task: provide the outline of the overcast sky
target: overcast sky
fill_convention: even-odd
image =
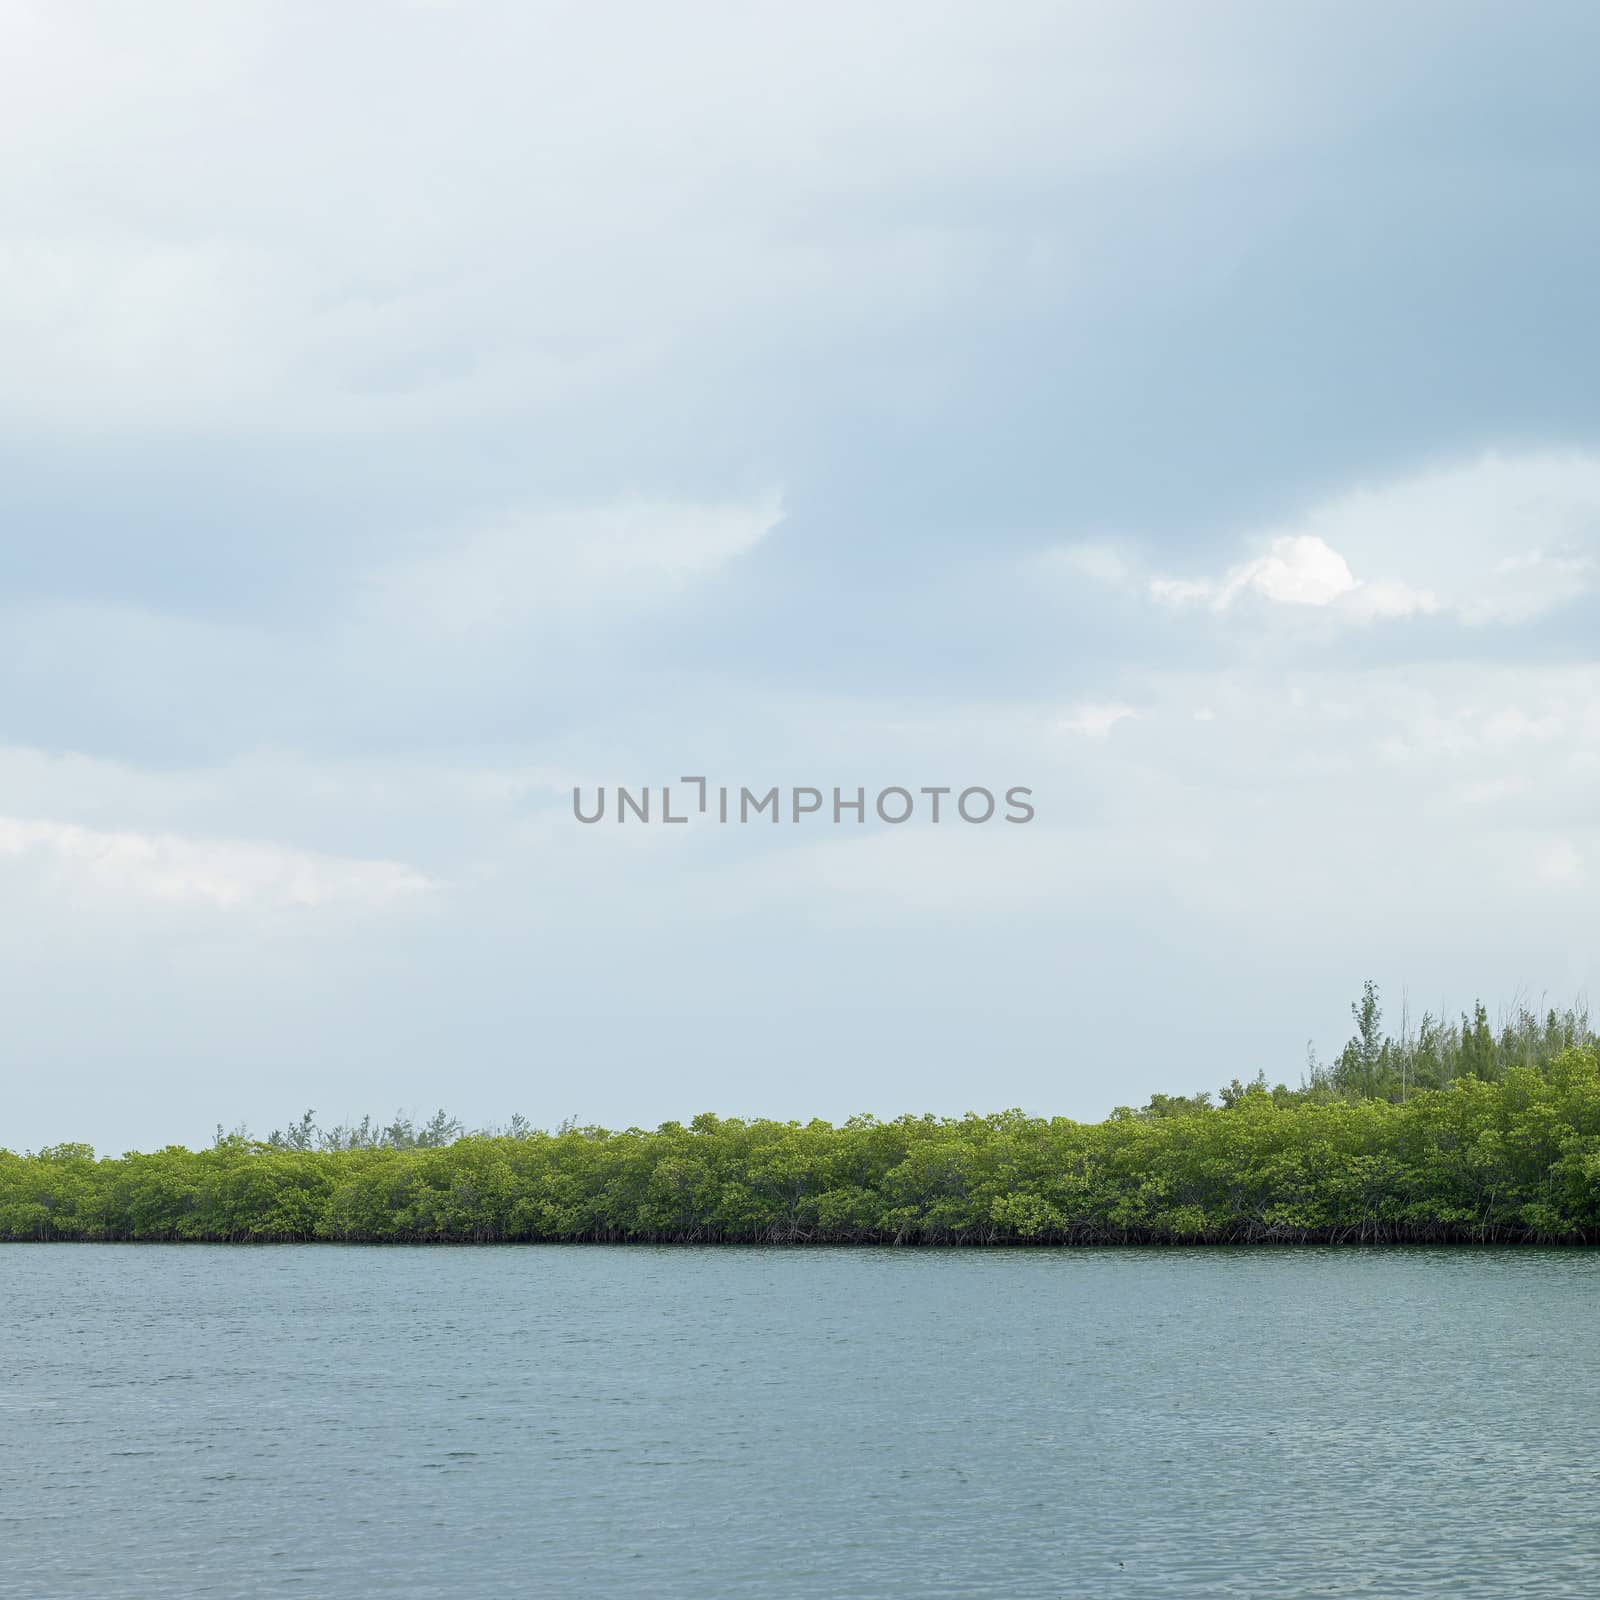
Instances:
[[[0,1146],[86,1138],[105,1150],[207,1140],[214,1126],[448,1106],[466,1118],[651,1124],[703,1110],[798,1117],[1022,1107],[1079,1116],[1256,1072],[1297,1081],[1308,1041],[1337,1050],[1363,977],[1420,1010],[1575,996],[1596,982],[1600,766],[1600,206],[1599,12],[1590,4],[574,4],[0,3]],[[1032,786],[1029,825],[579,826],[571,786],[660,784],[694,772],[716,784]]]

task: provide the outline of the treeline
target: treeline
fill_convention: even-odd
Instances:
[[[1513,1003],[1492,1023],[1481,999],[1456,1022],[1425,1012],[1413,1025],[1408,1006],[1403,1007],[1399,1033],[1386,1031],[1379,987],[1369,979],[1350,1009],[1355,1031],[1336,1058],[1324,1063],[1309,1045],[1307,1067],[1298,1088],[1281,1083],[1269,1090],[1279,1104],[1353,1102],[1377,1098],[1401,1103],[1421,1089],[1444,1089],[1462,1078],[1498,1084],[1514,1068],[1528,1068],[1545,1073],[1567,1052],[1600,1046],[1585,1004],[1536,1011],[1523,1002]],[[1213,1097],[1207,1090],[1190,1095],[1155,1094],[1142,1110],[1149,1115],[1175,1115],[1232,1104],[1245,1092],[1268,1088],[1264,1073],[1246,1085],[1236,1078]]]
[[[1021,1114],[800,1123],[703,1117],[646,1131],[587,1128],[464,1136],[445,1144],[302,1149],[233,1135],[200,1152],[179,1147],[101,1160],[86,1146],[63,1145],[26,1155],[0,1152],[0,1237],[7,1240],[456,1242],[597,1241],[950,1244],[1256,1242],[1600,1242],[1600,1063],[1592,1046],[1572,1046],[1543,1067],[1511,1066],[1494,1082],[1468,1077],[1394,1101],[1285,1099],[1258,1085],[1245,1086],[1227,1105],[1180,1113],[1124,1109],[1093,1125]]]
[[[1360,1000],[1350,1006],[1355,1032],[1334,1062],[1324,1065],[1311,1054],[1305,1096],[1310,1099],[1383,1097],[1395,1101],[1420,1088],[1443,1088],[1463,1077],[1498,1083],[1512,1068],[1525,1067],[1546,1070],[1569,1049],[1596,1046],[1585,1005],[1535,1010],[1522,1001],[1511,1005],[1493,1025],[1481,1000],[1455,1022],[1425,1011],[1414,1027],[1406,1006],[1398,1035],[1385,1031],[1378,985],[1368,979]]]
[[[313,1150],[336,1151],[385,1148],[399,1150],[437,1148],[450,1144],[464,1133],[464,1124],[441,1108],[430,1119],[420,1124],[401,1111],[386,1125],[369,1114],[358,1123],[345,1123],[324,1130],[315,1121],[315,1110],[309,1110],[285,1129],[274,1130],[265,1141],[269,1148],[299,1151]],[[241,1127],[229,1136],[219,1124],[214,1145],[251,1142],[248,1131]],[[504,1132],[518,1138],[531,1129],[525,1118],[517,1115]],[[482,1130],[482,1136],[503,1130]]]
[[[1514,1007],[1491,1026],[1482,1004],[1453,1024],[1428,1016],[1388,1033],[1375,984],[1351,1008],[1355,1033],[1330,1064],[1312,1057],[1298,1087],[1234,1080],[1216,1094],[1160,1095],[1096,1124],[1006,1114],[799,1123],[715,1118],[617,1132],[567,1123],[548,1133],[515,1116],[505,1127],[470,1132],[444,1110],[419,1123],[404,1115],[320,1128],[312,1111],[262,1140],[218,1128],[214,1146],[99,1159],[87,1145],[62,1145],[23,1155],[0,1149],[0,1239],[419,1242],[564,1241],[1006,1243],[1501,1241],[1600,1242],[1600,1064],[1586,1011]]]
[[[1583,1004],[1545,1010],[1541,1015],[1519,1001],[1504,1011],[1493,1026],[1481,1000],[1457,1022],[1442,1021],[1426,1011],[1413,1029],[1405,1009],[1398,1035],[1385,1032],[1379,987],[1368,979],[1360,999],[1349,1006],[1356,1030],[1334,1061],[1324,1064],[1309,1045],[1307,1068],[1297,1089],[1280,1083],[1268,1091],[1278,1104],[1357,1102],[1375,1097],[1400,1102],[1421,1089],[1442,1089],[1462,1078],[1499,1083],[1516,1066],[1546,1071],[1565,1053],[1600,1045]],[[371,1115],[325,1129],[316,1123],[314,1110],[268,1136],[265,1143],[274,1149],[335,1151],[384,1148],[400,1150],[443,1147],[466,1134],[465,1124],[442,1109],[420,1124],[402,1111],[386,1124]],[[1235,1079],[1213,1095],[1207,1090],[1188,1095],[1155,1094],[1136,1114],[1154,1118],[1230,1106],[1247,1093],[1269,1088],[1262,1072],[1250,1084]],[[469,1137],[527,1137],[535,1131],[526,1117],[516,1113],[505,1125],[475,1130]],[[251,1141],[243,1126],[228,1135],[218,1124],[215,1143]],[[568,1132],[576,1122],[563,1122],[559,1131]]]

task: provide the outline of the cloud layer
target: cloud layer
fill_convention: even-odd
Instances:
[[[701,1109],[801,1116],[1015,1104],[1088,1116],[1146,1093],[1298,1068],[1307,1032],[1335,1049],[1361,978],[1410,983],[1435,1005],[1594,981],[1595,595],[1600,549],[1592,9],[1220,3],[1179,37],[1161,4],[581,7],[557,4],[21,4],[9,4],[0,86],[0,983],[6,989],[9,1143],[87,1137],[113,1145],[449,1098],[462,1115],[648,1121]],[[577,828],[571,786],[668,783],[695,772],[752,786],[1029,785],[1039,814],[1025,829]]]
[[[229,908],[246,907],[356,907],[375,909],[430,888],[426,876],[393,862],[344,860],[265,844],[100,830],[48,819],[0,816],[0,860],[26,865],[41,861],[70,879],[104,893]]]
[[[1313,504],[1281,527],[1239,536],[1239,543],[1255,551],[1210,577],[1152,572],[1142,577],[1129,555],[1098,543],[1071,544],[1051,552],[1046,565],[1115,586],[1141,584],[1152,599],[1175,608],[1202,607],[1221,614],[1253,603],[1290,612],[1301,609],[1356,623],[1446,615],[1472,627],[1522,624],[1583,599],[1600,584],[1600,455],[1577,452],[1495,452],[1351,490]]]

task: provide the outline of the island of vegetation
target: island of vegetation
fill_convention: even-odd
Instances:
[[[1370,982],[1353,1010],[1357,1032],[1335,1062],[1311,1061],[1299,1087],[1234,1080],[1217,1095],[1159,1096],[1094,1124],[1008,1112],[960,1117],[853,1118],[841,1125],[701,1117],[623,1132],[568,1123],[549,1133],[516,1118],[506,1127],[469,1133],[443,1112],[419,1127],[407,1119],[320,1130],[312,1114],[263,1140],[219,1130],[214,1146],[98,1158],[88,1145],[64,1144],[24,1154],[0,1149],[0,1240],[424,1243],[559,1242],[1006,1244],[1353,1243],[1600,1243],[1600,1057],[1585,1011],[1514,1008],[1496,1027],[1481,1004],[1455,1024],[1429,1018],[1393,1037],[1384,1033],[1378,993]]]

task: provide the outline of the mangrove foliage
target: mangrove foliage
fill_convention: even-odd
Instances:
[[[647,1130],[572,1126],[544,1132],[519,1119],[504,1129],[469,1133],[444,1113],[417,1127],[404,1118],[321,1131],[310,1114],[265,1140],[220,1132],[213,1146],[98,1158],[88,1146],[65,1144],[23,1154],[0,1150],[0,1240],[463,1242],[598,1241],[947,1244],[1261,1242],[1600,1242],[1600,1058],[1582,1013],[1521,1014],[1493,1029],[1479,1011],[1458,1025],[1385,1036],[1375,989],[1356,1004],[1356,1036],[1335,1063],[1313,1066],[1298,1088],[1234,1081],[1217,1095],[1162,1096],[1093,1124],[1021,1113],[804,1123],[701,1116]]]

